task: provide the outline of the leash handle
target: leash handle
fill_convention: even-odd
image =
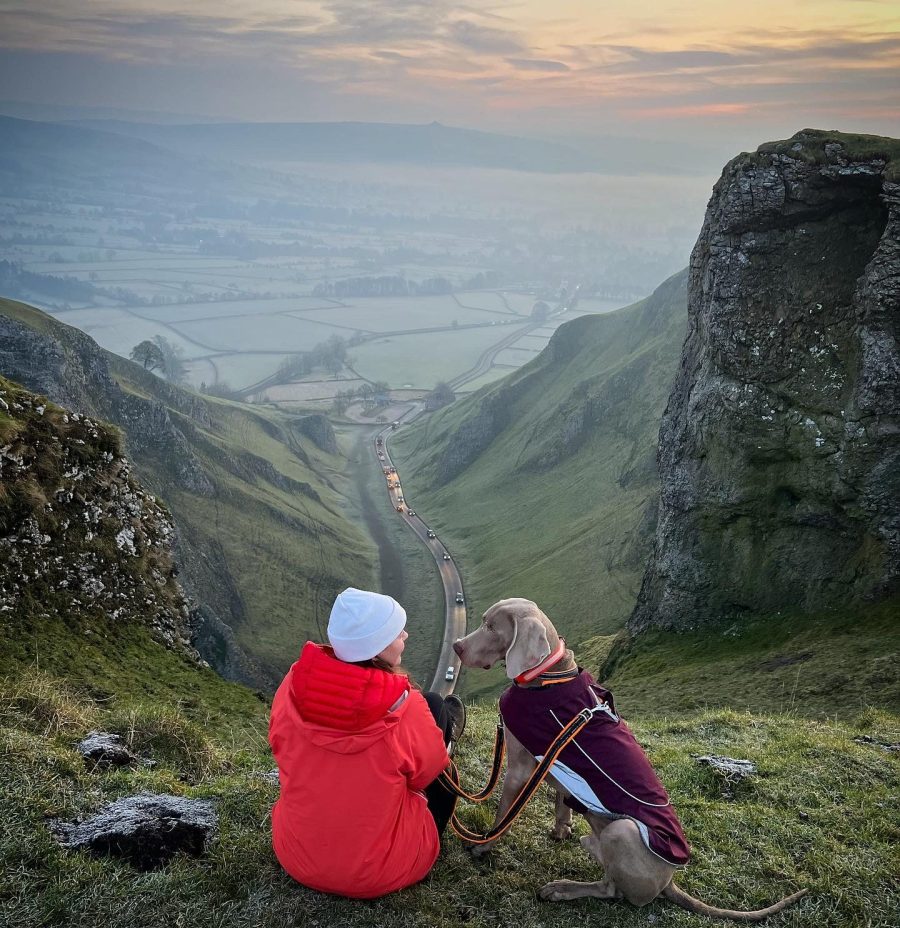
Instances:
[[[493,754],[492,767],[487,784],[480,792],[470,794],[459,785],[459,775],[454,761],[450,761],[450,774],[446,769],[439,774],[438,779],[442,786],[458,797],[474,803],[479,803],[484,801],[491,795],[498,781],[505,753],[505,738],[502,720],[497,722]]]
[[[587,708],[580,711],[557,736],[529,777],[503,817],[487,832],[483,834],[471,830],[461,822],[455,811],[450,821],[452,829],[465,842],[475,845],[490,843],[502,835],[510,828],[540,785],[549,774],[553,764],[559,755],[593,717],[593,711]]]

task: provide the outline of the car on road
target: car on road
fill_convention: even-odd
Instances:
[[[463,604],[464,602],[464,598],[462,593],[461,592],[457,592],[456,594],[455,601],[457,604]]]
[[[408,511],[408,515],[412,517],[416,516],[416,512],[414,510],[410,509]]]
[[[436,537],[436,535],[434,531],[429,529],[428,531],[427,529],[427,537],[432,539]]]
[[[443,555],[443,560],[445,561],[449,561],[451,560],[451,556],[447,553],[445,552]]]
[[[453,665],[449,665],[445,673],[445,680],[450,681],[454,680],[455,676],[455,669]]]
[[[403,512],[404,508],[402,504],[397,504],[395,508],[397,512]]]

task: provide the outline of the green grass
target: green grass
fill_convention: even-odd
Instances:
[[[175,706],[190,719],[218,730],[224,725],[251,728],[259,725],[265,709],[257,696],[247,688],[227,682],[209,668],[202,668],[181,653],[164,648],[139,624],[92,621],[70,614],[66,620],[32,615],[24,631],[20,624],[0,624],[5,643],[0,652],[0,676],[19,676],[26,670],[50,674],[66,681],[66,689],[102,704],[137,701],[159,706]]]
[[[900,601],[895,600],[855,610],[816,615],[776,615],[680,633],[652,631],[630,639],[623,634],[610,649],[608,640],[601,651],[589,645],[577,655],[582,665],[602,669],[601,675],[615,692],[619,706],[642,713],[688,712],[703,708],[727,706],[757,712],[797,712],[807,716],[848,717],[871,705],[900,711]]]
[[[421,928],[491,928],[509,924],[561,928],[581,923],[627,928],[647,925],[704,926],[712,923],[661,900],[639,910],[623,902],[545,903],[536,890],[550,878],[597,879],[600,870],[574,840],[558,845],[546,837],[553,817],[548,795],[542,790],[488,860],[473,861],[454,837],[448,835],[435,868],[422,884],[373,902],[350,901],[317,893],[295,883],[281,871],[270,848],[269,812],[278,790],[259,775],[273,766],[260,736],[233,741],[227,726],[208,730],[202,765],[185,773],[175,749],[157,750],[158,767],[90,773],[71,746],[91,725],[125,728],[113,709],[80,701],[82,716],[69,712],[66,724],[47,734],[31,722],[28,712],[58,713],[60,709],[9,709],[21,684],[8,680],[0,689],[0,737],[4,762],[0,779],[0,923],[24,927],[103,924],[109,928],[169,928],[172,924],[220,928],[334,925]],[[680,886],[708,902],[738,908],[759,907],[803,886],[811,892],[800,904],[767,924],[811,928],[893,925],[900,901],[895,850],[900,836],[900,757],[853,739],[866,735],[878,741],[900,741],[900,717],[869,710],[848,721],[804,721],[793,715],[746,714],[727,710],[632,720],[633,727],[668,788],[694,849],[693,863],[677,877]],[[220,835],[201,859],[177,858],[157,872],[140,873],[118,860],[63,851],[48,834],[47,818],[73,819],[141,789],[212,799],[219,815]],[[494,713],[489,707],[473,707],[458,759],[465,784],[483,784],[492,740]],[[760,773],[726,799],[722,783],[690,757],[711,751],[751,759]],[[137,736],[160,739],[166,730],[176,745],[190,727],[175,711],[166,718],[135,708]],[[461,814],[474,828],[487,824],[492,811],[469,806]],[[322,797],[335,806],[322,821],[341,815],[339,797]],[[66,684],[45,680],[45,690],[58,694]],[[576,818],[576,834],[586,833],[585,822]]]
[[[884,173],[885,180],[896,182],[900,177],[900,140],[892,138],[867,134],[847,133],[830,130],[806,129],[787,140],[772,142],[761,145],[755,154],[748,156],[755,159],[772,153],[787,154],[793,157],[801,157],[813,164],[821,164],[826,162],[825,145],[830,142],[837,142],[842,145],[851,160],[863,160],[875,158],[882,158],[887,162]],[[793,145],[799,143],[802,147],[797,151],[793,151]]]
[[[547,350],[526,367],[408,428],[392,439],[392,450],[410,499],[457,559],[464,579],[472,621],[500,597],[521,596],[537,601],[573,645],[596,635],[617,632],[631,612],[640,582],[652,525],[647,522],[658,489],[654,460],[658,424],[678,362],[686,318],[685,274],[679,274],[640,304],[609,314],[582,317],[559,328]],[[471,443],[466,430],[488,410],[499,410],[489,440],[480,454],[448,481],[442,477],[442,460],[451,449]],[[463,677],[462,691],[472,695],[496,692],[499,676]]]

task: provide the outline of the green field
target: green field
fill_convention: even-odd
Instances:
[[[534,359],[544,345],[536,346],[520,347],[518,344],[514,347],[506,348],[499,352],[494,359],[494,363],[499,366],[511,368],[516,368],[525,364]]]
[[[449,380],[474,365],[480,354],[515,331],[515,326],[504,325],[456,331],[398,336],[375,340],[353,348],[354,368],[360,375],[373,381],[383,380],[393,387],[410,386],[430,390],[437,382]]]
[[[331,308],[326,302],[320,299],[307,296],[297,296],[288,298],[256,299],[248,300],[240,299],[215,302],[185,303],[168,304],[163,306],[138,307],[137,311],[150,318],[164,322],[174,323],[198,320],[214,320],[236,316],[256,317],[269,316],[275,317],[322,307]],[[324,321],[313,317],[316,322]]]
[[[467,381],[458,388],[456,394],[468,394],[473,392],[490,383],[495,382],[508,374],[509,370],[505,368],[493,367],[487,372],[470,381]]]
[[[214,351],[261,351],[298,352],[307,350],[336,333],[331,327],[291,316],[280,315],[261,318],[254,316],[224,316],[219,318],[171,323],[172,328],[187,338],[208,346]]]
[[[391,298],[346,298],[345,305],[311,313],[303,313],[303,317],[353,330],[377,332],[384,332],[423,328],[442,328],[452,325],[454,321],[461,325],[475,324],[480,325],[494,321],[499,324],[509,318],[508,314],[502,313],[499,305],[495,311],[462,308],[449,296],[423,296]]]

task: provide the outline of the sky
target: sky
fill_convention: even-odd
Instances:
[[[352,120],[415,123],[430,122],[561,139],[612,136],[733,145],[736,150],[788,135],[806,126],[900,136],[900,3],[895,0],[691,0],[520,0],[474,6],[447,0],[197,0],[0,0],[0,99],[67,106],[94,106],[203,115],[223,120],[284,121]]]

